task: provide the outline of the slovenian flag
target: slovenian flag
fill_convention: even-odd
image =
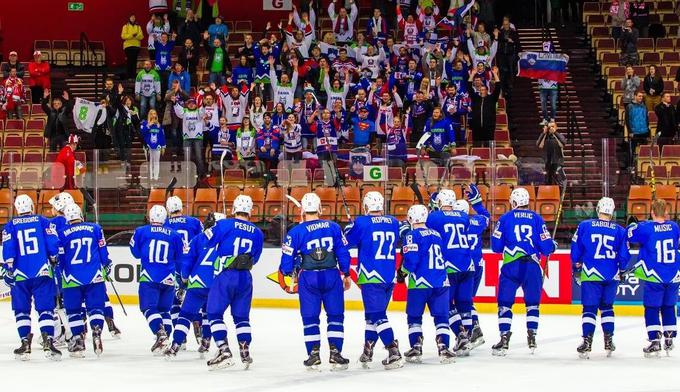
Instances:
[[[441,25],[445,28],[451,30],[455,28],[456,26],[455,20],[452,18],[447,17],[449,16],[444,16],[437,24],[437,25]]]
[[[569,58],[566,54],[562,54],[545,52],[521,52],[519,55],[518,67],[519,71],[517,76],[533,79],[543,79],[555,81],[562,84],[566,81],[567,69]]]

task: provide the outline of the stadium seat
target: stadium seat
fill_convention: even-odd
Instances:
[[[23,120],[13,119],[9,119],[5,121],[5,129],[4,129],[6,132],[15,131],[23,132],[25,129],[25,124]]]
[[[507,185],[496,185],[490,187],[489,191],[489,195],[488,208],[491,214],[492,221],[497,221],[499,217],[510,210],[510,206],[509,199],[511,192],[511,188]]]
[[[662,64],[665,66],[676,66],[680,65],[680,53],[676,52],[664,52],[662,56]],[[674,74],[672,77],[674,78]]]
[[[536,197],[536,211],[540,213],[543,218],[546,222],[552,222],[556,220],[556,217],[559,206],[560,196],[560,188],[556,185],[542,185],[538,187],[538,191]]]
[[[526,189],[529,195],[530,199],[529,209],[536,210],[536,203],[537,199],[536,194],[536,190],[534,186],[532,185],[519,185],[521,186],[517,186],[513,187],[513,189],[518,188]]]
[[[297,200],[299,202],[305,194],[309,192],[310,190],[308,186],[294,186],[296,187],[291,187],[290,192],[290,196]],[[288,202],[288,215],[294,223],[299,223],[301,220],[301,213],[299,208],[295,206],[292,202]]]
[[[165,206],[166,199],[165,194],[165,189],[151,189],[147,201],[147,206],[146,210],[148,211],[154,205],[160,205]]]
[[[516,166],[497,166],[496,169],[496,184],[503,184],[518,185],[518,171]]]
[[[674,2],[672,1],[658,1],[656,4],[656,14],[673,14],[674,12]]]
[[[224,186],[236,186],[242,189],[245,183],[245,175],[242,169],[226,169],[223,174],[224,178]]]
[[[342,189],[347,205],[349,211],[351,216],[356,216],[362,214],[361,200],[360,189],[355,186],[344,186]],[[342,204],[342,196],[338,194],[338,204],[337,208],[343,210],[338,210],[338,222],[348,223],[348,219],[345,212],[345,208]]]
[[[265,203],[264,201],[265,219],[270,219],[273,217],[282,213],[282,209],[285,189],[281,187],[270,187],[266,190]]]
[[[207,217],[209,213],[217,210],[217,194],[215,189],[209,188],[200,188],[196,190],[193,206],[193,215],[202,220],[203,220]]]
[[[0,189],[0,224],[4,224],[8,221],[10,216],[12,216],[13,202],[12,192],[9,188]]]
[[[449,184],[470,184],[473,180],[473,174],[471,170],[465,167],[452,167],[450,171],[449,178]]]
[[[38,191],[35,189],[18,189],[16,193],[16,196],[23,195],[27,195],[30,197],[34,204],[34,206],[38,206]]]
[[[680,165],[674,165],[670,167],[669,172],[668,183],[671,185],[676,185],[676,186],[680,185]]]
[[[337,196],[337,192],[336,188],[326,187],[317,187],[314,192],[318,195],[321,200],[321,218],[324,219],[335,220],[337,212],[336,206]]]
[[[645,220],[649,218],[652,198],[652,191],[650,186],[646,185],[631,185],[628,196],[627,209],[629,216],[632,216],[639,220]]]
[[[639,53],[652,52],[654,52],[654,42],[653,38],[639,38],[637,42],[637,48]],[[657,63],[650,63],[653,64],[659,64]]]
[[[176,196],[180,198],[182,202],[183,210],[183,214],[188,215],[193,211],[194,190],[191,188],[175,188],[173,191],[172,196]]]
[[[652,161],[655,165],[659,163],[659,157],[660,157],[658,145],[654,145],[652,150],[652,145],[640,145],[638,153],[638,160],[637,169],[638,173],[646,173],[648,167],[650,163],[650,151],[651,153]]]
[[[70,51],[69,42],[65,40],[52,40],[52,64],[60,66],[67,66],[70,62]]]
[[[217,211],[224,213],[229,216],[231,215],[231,207],[235,198],[241,194],[241,189],[236,186],[228,186],[224,187],[224,191],[218,191]]]
[[[583,16],[581,21],[585,23],[590,15],[601,15],[601,12],[600,3],[596,2],[585,2],[583,3],[582,14]]]
[[[669,204],[670,208],[669,214],[671,219],[674,219],[677,213],[677,188],[673,185],[666,185],[660,184],[656,186],[656,199],[660,199],[665,200]]]
[[[406,218],[407,213],[408,209],[412,206],[415,199],[415,195],[413,191],[410,187],[397,186],[393,188],[391,197],[389,198],[390,202],[390,207],[389,212],[393,215],[398,219],[402,220]]]
[[[246,187],[244,190],[244,194],[251,197],[253,203],[253,207],[251,215],[252,219],[257,222],[261,221],[264,213],[265,189],[261,187]]]
[[[666,166],[662,165],[653,165],[653,174],[655,183],[660,184],[666,184],[668,181],[668,172]],[[651,184],[652,178],[652,168],[648,166],[645,174],[646,182]]]

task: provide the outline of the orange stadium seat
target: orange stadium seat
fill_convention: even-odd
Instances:
[[[193,215],[202,220],[206,218],[210,212],[215,212],[217,209],[217,194],[215,189],[209,188],[200,188],[196,190],[194,199],[193,208]]]
[[[644,185],[632,185],[629,190],[627,206],[628,215],[636,218],[639,220],[645,220],[649,218],[652,198],[652,191],[650,186]]]
[[[264,213],[265,189],[261,187],[246,187],[244,190],[244,194],[251,197],[253,204],[253,209],[251,215],[254,221],[260,221],[262,218]]]
[[[556,215],[559,207],[560,195],[560,188],[556,185],[543,185],[538,187],[538,191],[536,197],[536,211],[539,212],[546,222],[552,222],[556,220]]]

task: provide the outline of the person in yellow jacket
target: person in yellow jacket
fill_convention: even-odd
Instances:
[[[135,15],[133,13],[129,18],[127,23],[123,27],[121,33],[121,38],[123,41],[123,47],[127,59],[126,76],[128,79],[136,77],[137,60],[140,48],[141,41],[144,37],[141,27],[137,24]]]

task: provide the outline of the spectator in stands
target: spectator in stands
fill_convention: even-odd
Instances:
[[[623,96],[622,97],[622,104],[624,108],[633,101],[640,86],[641,82],[638,76],[634,72],[634,68],[629,64],[626,68],[625,75],[622,81]]]
[[[181,50],[178,57],[178,61],[189,74],[190,78],[190,85],[196,87],[197,85],[197,67],[199,59],[199,49],[193,44],[196,42],[201,42],[199,41],[194,41],[191,39],[186,39],[184,42],[184,46]]]
[[[644,38],[648,37],[649,29],[649,4],[644,0],[634,0],[630,5],[630,17],[633,21],[633,23],[639,31],[639,35]]]
[[[333,0],[328,7],[328,14],[332,21],[332,27],[335,37],[336,44],[341,45],[352,41],[354,34],[354,25],[358,15],[358,9],[354,0],[349,0],[351,10],[349,15],[346,8],[342,7],[337,15],[336,12],[336,6],[337,0]]]
[[[172,60],[171,53],[175,44],[176,34],[173,33],[171,37],[168,33],[163,32],[160,36],[160,40],[156,41],[154,45],[155,47],[155,69],[158,71],[161,82],[161,96],[164,96],[169,85],[167,84],[168,77],[172,69]]]
[[[153,109],[149,111],[147,119],[141,122],[140,131],[145,147],[148,152],[149,170],[149,177],[151,181],[155,181],[159,180],[160,172],[160,158],[163,154],[166,146],[164,129],[160,123],[158,113]]]
[[[225,153],[222,170],[234,167],[230,163],[233,159],[233,153],[234,145],[227,121],[225,117],[221,117],[219,120],[219,127],[211,129],[208,135],[210,139],[211,149],[210,158],[211,156],[211,165],[210,163],[211,170],[220,171],[220,162],[222,157],[222,153]]]
[[[1,67],[2,73],[2,79],[7,79],[9,76],[11,68],[16,68],[17,78],[23,79],[25,72],[25,66],[18,60],[18,56],[16,51],[11,51],[9,54],[8,62],[3,62]]]
[[[549,0],[551,7],[551,14],[550,12],[551,19],[550,21],[552,25],[557,26],[559,21],[560,27],[565,27],[564,23],[565,21],[565,15],[561,13],[562,7],[561,3],[567,0]]]
[[[431,101],[423,90],[418,90],[415,96],[415,101],[411,103],[409,108],[410,114],[410,118],[412,122],[411,128],[410,139],[411,144],[415,145],[422,135],[427,119],[430,117],[434,107]],[[408,123],[404,124],[408,127]]]
[[[113,141],[118,153],[118,158],[123,164],[128,172],[131,168],[130,161],[129,152],[132,142],[132,138],[139,126],[140,122],[140,117],[136,107],[133,106],[133,99],[129,96],[121,96],[117,105],[117,117],[114,128]]]
[[[639,32],[637,28],[633,27],[633,23],[632,19],[628,18],[623,26],[621,36],[619,40],[621,49],[620,62],[624,65],[637,65],[639,62],[639,58],[637,48],[637,41],[639,37]]]
[[[191,86],[190,81],[190,77],[189,73],[185,70],[180,62],[176,62],[173,68],[173,72],[170,73],[167,79],[167,84],[168,88],[172,88],[174,80],[177,80],[182,91],[189,91]]]
[[[258,151],[257,155],[258,159],[264,163],[266,172],[270,172],[272,169],[276,169],[278,164],[278,159],[280,151],[281,138],[280,129],[272,124],[270,113],[265,113],[263,119],[263,124],[261,128],[257,129],[256,138],[256,147]]]
[[[657,123],[656,136],[658,139],[658,143],[660,150],[663,145],[672,143],[677,134],[678,122],[678,117],[676,107],[672,106],[671,95],[669,92],[664,92],[661,96],[661,103],[656,106],[654,110],[657,117]]]
[[[67,189],[76,189],[75,176],[75,169],[76,163],[75,156],[75,152],[78,146],[80,139],[77,135],[71,134],[68,138],[68,142],[59,152],[55,160],[55,167],[60,166],[64,169],[53,169],[52,176],[56,184],[61,183],[61,177],[65,175],[65,181],[62,190]]]
[[[374,46],[380,40],[385,40],[387,36],[388,32],[388,28],[386,20],[383,17],[380,8],[374,8],[372,18],[369,19],[366,31],[366,36]]]
[[[622,29],[625,24],[626,19],[628,19],[630,14],[630,4],[628,0],[613,0],[611,6],[610,4],[609,13],[611,17],[612,35],[616,40],[621,37]]]
[[[185,19],[181,23],[178,28],[178,34],[180,42],[185,42],[188,38],[193,42],[200,42],[201,38],[201,29],[197,18],[192,9],[187,9]]]
[[[161,97],[161,80],[158,72],[154,69],[152,67],[151,61],[148,60],[144,62],[143,69],[139,71],[136,78],[135,85],[135,93],[137,101],[140,103],[140,115],[143,119],[146,116],[148,109],[156,109],[156,101],[160,101]]]
[[[253,166],[252,163],[255,159],[256,155],[256,139],[257,133],[255,129],[252,125],[248,116],[244,116],[239,127],[236,132],[236,149],[238,153],[238,159],[242,168],[246,170]]]
[[[174,111],[173,106],[173,96],[176,102],[185,102],[189,97],[188,92],[182,89],[179,79],[174,79],[171,84],[165,96],[165,112],[163,118],[163,125],[166,132],[166,139],[171,155],[171,172],[175,172],[175,165],[177,161],[177,172],[181,171],[181,164],[178,159],[182,154],[182,148],[183,144],[181,128],[181,121]]]
[[[64,146],[67,140],[68,132],[64,121],[69,117],[72,108],[72,104],[69,100],[69,93],[66,91],[63,92],[62,97],[54,97],[50,103],[49,98],[51,93],[50,89],[44,89],[41,105],[43,110],[47,116],[46,127],[45,125],[44,136],[49,144],[49,148],[50,152],[56,152]]]
[[[376,131],[375,126],[375,119],[369,116],[369,110],[368,106],[363,106],[357,110],[358,112],[357,116],[352,116],[353,138],[353,147],[361,147],[369,145],[375,138]]]
[[[8,78],[4,82],[4,103],[1,108],[6,111],[9,118],[23,119],[23,116],[21,106],[24,102],[24,92],[22,79],[18,77],[16,68],[12,67],[10,69]]]
[[[252,34],[244,34],[244,45],[238,48],[238,52],[240,56],[246,56],[248,63],[249,67],[255,67],[254,46],[253,38]]]
[[[494,134],[496,126],[496,106],[501,89],[496,88],[491,95],[486,85],[480,86],[480,95],[470,94],[471,104],[469,108],[471,114],[470,127],[472,131],[472,137],[476,145],[486,145],[494,139]],[[494,69],[494,73],[497,78],[497,69]]]
[[[40,51],[36,51],[33,53],[34,57],[34,61],[28,64],[29,73],[30,77],[29,82],[29,86],[31,91],[32,103],[36,104],[40,103],[41,98],[43,94],[44,89],[49,89],[51,84],[51,76],[49,64],[41,59],[42,55]]]
[[[628,155],[629,159],[628,166],[632,166],[634,161],[634,155],[637,145],[645,143],[650,135],[648,113],[643,101],[645,93],[641,92],[634,93],[634,97],[633,101],[627,104],[625,114],[625,120],[630,138],[630,149]]]
[[[388,166],[393,166],[400,167],[404,170],[406,168],[407,150],[407,140],[408,128],[404,125],[409,123],[408,114],[407,114],[404,120],[399,116],[395,116],[393,122],[393,126],[388,128],[387,139]]]
[[[503,95],[506,100],[511,100],[512,86],[514,81],[514,77],[517,73],[517,55],[521,49],[519,41],[519,36],[516,30],[512,25],[508,16],[505,16],[498,36],[499,45],[498,43],[497,63],[500,72],[499,76],[501,81],[501,87],[503,91]]]
[[[228,39],[229,32],[227,26],[223,22],[223,17],[220,15],[215,18],[215,22],[209,26],[207,31],[205,31],[209,34],[210,44],[213,48],[221,47],[221,43],[226,43]],[[217,44],[216,39],[220,40],[220,45]]]
[[[129,17],[127,22],[123,27],[121,33],[121,38],[123,41],[123,46],[126,57],[126,78],[130,79],[135,76],[137,67],[137,61],[141,43],[141,41],[144,37],[141,27],[136,22],[136,17],[134,14]]]
[[[660,103],[663,92],[664,86],[662,77],[656,72],[656,66],[651,64],[648,68],[648,73],[643,81],[643,88],[645,92],[645,104],[648,111],[653,111],[658,104]]]
[[[119,95],[114,85],[114,80],[109,77],[105,81],[104,88],[100,97],[100,99],[106,100],[108,104],[114,104],[118,102]],[[122,84],[119,84],[119,87],[122,87]]]
[[[543,126],[543,130],[536,143],[537,147],[545,150],[545,160],[546,184],[550,185],[555,184],[561,186],[567,178],[563,170],[564,160],[563,150],[566,143],[566,139],[561,133],[557,131],[557,125],[553,120],[547,124]]]
[[[155,42],[159,40],[163,32],[170,33],[170,26],[167,14],[165,14],[162,18],[157,15],[153,15],[149,21],[146,26],[148,37],[148,50],[149,58],[155,58]]]
[[[207,50],[209,54],[208,60],[206,64],[206,68],[209,72],[209,83],[214,83],[219,86],[226,84],[226,71],[230,63],[226,47],[218,38],[213,40],[212,44],[208,44],[208,40],[209,36],[208,32],[204,32],[204,46]]]
[[[200,179],[205,178],[205,169],[203,156],[203,147],[204,123],[206,119],[205,110],[198,107],[196,100],[193,98],[187,98],[184,108],[174,95],[171,99],[174,104],[174,111],[178,118],[182,120],[183,149],[189,149],[190,158],[196,166],[197,173]]]
[[[471,32],[471,37],[476,48],[482,44],[484,47],[489,48],[491,43],[491,37],[487,31],[486,33],[485,23],[480,21],[477,25],[475,30]]]

